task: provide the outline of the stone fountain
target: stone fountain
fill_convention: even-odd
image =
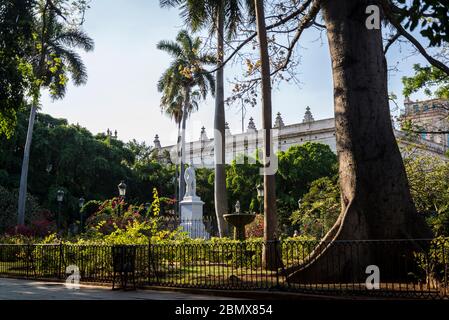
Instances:
[[[241,240],[241,241],[245,240],[245,226],[249,224],[254,221],[256,215],[252,213],[241,213],[240,210],[240,203],[238,200],[235,206],[235,213],[223,215],[224,219],[229,223],[234,226],[234,239],[237,240]]]

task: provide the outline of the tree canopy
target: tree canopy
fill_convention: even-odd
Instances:
[[[78,125],[70,124],[64,119],[56,119],[48,115],[39,113],[37,117],[34,136],[34,143],[31,149],[32,162],[30,162],[29,193],[37,198],[41,206],[56,211],[56,191],[62,188],[65,192],[64,210],[67,219],[72,221],[78,218],[78,200],[81,196],[87,200],[104,200],[117,195],[117,185],[123,179],[127,184],[127,196],[129,201],[143,203],[152,198],[151,194],[154,187],[167,197],[172,198],[174,192],[173,181],[174,169],[172,165],[162,165],[152,158],[146,145],[133,141],[125,143],[106,134],[94,135],[84,128]],[[23,152],[23,141],[26,134],[27,123],[26,110],[18,113],[18,125],[11,138],[0,137],[0,185],[12,190],[18,188],[20,172],[20,162]]]

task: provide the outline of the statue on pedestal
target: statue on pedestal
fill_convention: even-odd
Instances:
[[[196,180],[195,171],[192,162],[189,167],[185,171],[184,175],[186,186],[186,191],[183,199],[180,204],[181,210],[181,226],[183,230],[187,232],[191,238],[200,238],[209,239],[210,237],[209,233],[205,229],[203,218],[203,207],[204,203],[201,198],[196,195]]]
[[[185,197],[190,197],[195,198],[196,196],[196,180],[195,171],[192,164],[185,171],[184,176],[186,183],[186,192],[184,196]]]

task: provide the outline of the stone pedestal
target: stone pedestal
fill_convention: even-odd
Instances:
[[[206,231],[205,226],[203,220],[203,207],[204,203],[199,196],[185,196],[182,202],[180,202],[181,210],[181,224],[180,224],[184,231],[188,232],[189,236],[192,238],[200,238],[209,239],[210,237],[209,233]]]

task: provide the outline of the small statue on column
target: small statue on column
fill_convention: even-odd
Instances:
[[[196,182],[195,171],[192,161],[190,165],[185,171],[184,175],[186,186],[186,191],[183,199],[180,203],[181,215],[181,226],[183,230],[187,232],[191,238],[202,238],[209,239],[210,237],[209,233],[206,231],[203,219],[203,207],[204,203],[201,198],[196,195]]]
[[[192,164],[185,170],[184,176],[186,183],[186,192],[184,197],[190,197],[195,198],[196,196],[196,180],[195,171]]]

